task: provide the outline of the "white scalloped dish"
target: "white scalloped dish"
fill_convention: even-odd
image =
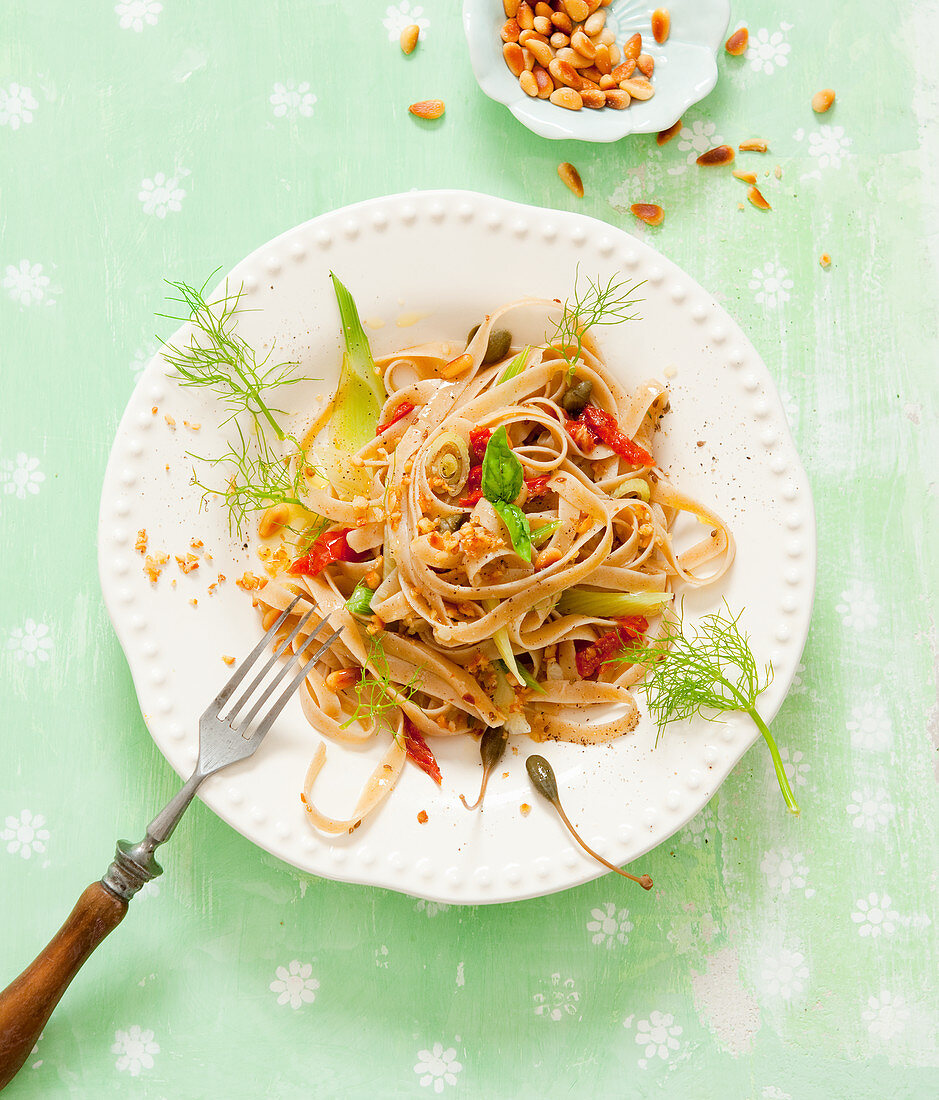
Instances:
[[[578,263],[583,273],[645,281],[640,320],[599,331],[606,360],[628,387],[650,376],[669,379],[672,409],[657,440],[657,458],[679,487],[709,504],[730,524],[737,542],[736,562],[721,584],[689,594],[684,611],[692,619],[727,602],[742,618],[758,662],[772,660],[776,679],[760,700],[763,716],[771,720],[788,690],[807,634],[815,579],[815,522],[810,490],[768,370],[738,327],[704,290],[668,260],[623,231],[581,215],[538,209],[468,192],[440,191],[384,197],[323,215],[265,244],[229,273],[229,287],[243,287],[239,332],[256,350],[299,361],[302,374],[323,379],[286,392],[297,431],[311,418],[316,393],[331,394],[339,374],[340,326],[328,273],[333,269],[354,294],[376,355],[428,339],[460,339],[483,313],[522,296],[566,297]],[[253,758],[207,780],[199,794],[216,813],[253,842],[297,867],[325,877],[376,885],[439,901],[482,904],[541,895],[591,880],[603,870],[582,853],[529,784],[523,761],[530,751],[542,752],[554,764],[566,810],[590,844],[619,865],[633,860],[671,835],[703,807],[758,733],[745,717],[675,724],[655,748],[655,727],[644,715],[636,731],[606,746],[518,744],[492,778],[483,813],[467,813],[458,799],[479,789],[478,743],[470,738],[440,738],[432,744],[445,779],[440,789],[418,768],[409,765],[389,800],[351,836],[325,837],[311,830],[299,797],[305,770],[320,739],[293,699]],[[222,415],[210,391],[178,387],[157,355],[146,369],[121,420],[105,475],[100,512],[99,567],[106,604],[130,665],[145,721],[156,743],[178,773],[188,775],[197,755],[197,716],[230,673],[221,657],[244,655],[260,635],[250,597],[233,583],[247,570],[262,572],[250,548],[230,538],[226,510],[215,502],[200,510],[201,491],[192,485],[193,454],[220,454]],[[329,759],[316,785],[319,804],[327,813],[347,813],[382,747],[361,751],[329,744]],[[159,581],[150,583],[134,543],[144,528],[149,552],[170,555]],[[199,568],[185,574],[175,563],[199,542]]]

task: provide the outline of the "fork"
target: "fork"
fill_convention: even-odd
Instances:
[[[89,955],[125,916],[129,900],[149,881],[163,873],[153,851],[169,839],[202,782],[220,769],[251,756],[258,749],[269,729],[310,669],[340,635],[342,627],[332,633],[303,664],[284,689],[268,704],[273,694],[313,644],[329,617],[321,618],[269,683],[258,693],[270,671],[316,613],[315,607],[305,614],[232,705],[228,705],[237,688],[251,672],[299,601],[300,595],[291,602],[213,700],[199,719],[199,757],[189,780],[149,824],[144,839],[136,844],[118,840],[114,860],[103,877],[86,888],[66,921],[40,954],[0,995],[0,1091],[13,1078],[33,1048],[51,1012]],[[244,717],[238,716],[251,703]]]

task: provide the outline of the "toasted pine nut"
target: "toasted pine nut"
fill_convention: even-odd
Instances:
[[[532,9],[526,0],[522,0],[520,4],[516,15],[516,19],[520,28],[524,30],[533,29],[534,19],[534,14]]]
[[[548,36],[553,33],[554,29],[550,19],[543,16],[536,16],[533,23],[533,29],[538,33]]]
[[[589,8],[585,0],[561,0],[564,9],[573,22],[583,23],[588,17],[590,13]]]
[[[679,133],[681,129],[682,120],[678,119],[673,125],[659,132],[656,139],[658,145],[664,145]]]
[[[582,109],[583,103],[581,96],[578,92],[569,87],[563,87],[557,89],[550,94],[549,98],[551,102],[566,109],[576,111]]]
[[[569,36],[573,31],[573,24],[566,12],[560,11],[556,11],[551,15],[551,20],[555,28],[559,31]]]
[[[505,14],[508,19],[514,19],[517,14],[520,0],[503,0],[503,5]]]
[[[523,47],[522,50],[524,60],[525,70],[531,71],[535,64],[535,58],[528,49]]]
[[[591,38],[599,34],[603,30],[606,20],[606,13],[598,11],[588,17],[583,27],[583,32]]]
[[[739,56],[746,51],[748,44],[748,29],[745,27],[741,27],[730,36],[725,44],[725,49],[727,53],[733,56]]]
[[[520,35],[520,29],[515,19],[509,19],[503,25],[501,29],[501,37],[504,42],[517,42]]]
[[[280,615],[282,609],[278,608],[269,608],[262,617],[261,624],[262,631],[268,631]]]
[[[359,681],[360,675],[355,669],[348,668],[331,671],[325,678],[325,685],[328,690],[336,692],[352,686]]]
[[[519,85],[528,97],[536,98],[538,94],[538,86],[534,76],[528,69],[522,71],[519,77]]]
[[[473,363],[473,357],[466,352],[450,361],[440,370],[440,375],[445,378],[451,378],[459,375],[470,369]]]
[[[623,55],[625,59],[636,61],[642,50],[642,38],[641,34],[637,32],[632,35],[625,43],[623,47]]]
[[[533,29],[528,30],[521,30],[519,37],[519,44],[526,47],[532,39],[542,42],[547,43],[547,38],[543,35]]]
[[[641,54],[637,59],[636,66],[647,79],[651,79],[654,69],[654,60],[651,55],[645,54]]]
[[[835,100],[835,92],[831,89],[823,89],[815,94],[812,98],[811,104],[812,108],[815,113],[825,113],[830,109]]]
[[[568,162],[562,162],[558,167],[557,171],[560,178],[571,191],[579,198],[583,198],[584,194],[584,186],[580,175],[576,168]]]
[[[586,0],[588,9],[588,18],[595,13],[600,6],[600,0]]]
[[[426,119],[438,119],[445,113],[445,106],[442,100],[428,100],[418,102],[409,106],[409,112],[418,117]]]
[[[756,182],[756,174],[739,170],[734,170],[732,174],[738,179],[754,186]]]
[[[631,98],[628,92],[619,88],[615,88],[605,91],[606,101],[606,106],[619,110],[627,108],[630,104]]]
[[[583,80],[576,70],[568,63],[555,58],[551,62],[549,66],[549,72],[557,84],[564,85],[579,91],[583,84]]]
[[[623,80],[629,79],[633,74],[637,65],[633,59],[627,59],[612,69],[611,74],[614,80],[618,83]]]
[[[410,55],[413,51],[417,44],[420,32],[419,26],[415,24],[407,26],[401,33],[400,38],[400,47],[405,55]]]
[[[658,44],[662,44],[668,39],[670,30],[670,14],[668,9],[662,8],[654,10],[651,19],[651,23],[653,36]]]
[[[832,260],[830,255],[826,252],[821,255],[819,259],[819,263],[822,268],[827,269],[831,264]]]
[[[571,47],[588,59],[592,61],[596,55],[596,48],[589,38],[584,34],[582,30],[576,30],[571,37]]]
[[[622,61],[622,54],[620,48],[614,43],[608,45],[609,46],[611,65],[615,66]]]
[[[285,524],[289,516],[289,507],[284,503],[272,506],[265,510],[258,524],[258,535],[262,538],[270,538]]]
[[[594,62],[597,69],[604,75],[610,74],[612,68],[608,46],[602,44],[597,47]]]
[[[567,35],[560,31],[555,31],[549,38],[550,45],[556,50],[566,47],[570,45],[570,39]]]
[[[633,78],[619,82],[621,89],[628,92],[633,99],[644,101],[652,98],[655,91],[651,83],[643,77],[634,76]]]
[[[772,209],[770,205],[760,191],[754,185],[748,192],[748,199],[756,208],[767,211]]]
[[[598,109],[604,107],[606,103],[606,93],[598,87],[585,87],[580,93],[585,107],[593,109]]]
[[[702,153],[696,160],[696,163],[703,166],[723,166],[732,163],[734,159],[734,151],[729,145],[720,145]]]
[[[754,151],[764,153],[768,151],[768,143],[763,139],[750,139],[739,144],[737,148],[741,151]]]
[[[602,75],[598,83],[600,88],[605,91],[608,91],[612,89],[618,88],[617,83],[611,75],[605,74],[607,75]]]
[[[576,69],[585,68],[591,66],[592,60],[585,57],[568,46],[557,51],[556,56],[559,59],[566,62]]]
[[[528,41],[525,48],[528,49],[538,64],[546,69],[554,58],[554,53],[548,43],[532,39]]]
[[[536,18],[541,17],[547,18],[550,20],[553,10],[550,4],[543,0],[539,0],[534,9]]]
[[[664,212],[661,206],[654,204],[637,203],[630,206],[631,213],[640,220],[651,226],[658,226],[664,219]]]
[[[503,56],[507,66],[517,79],[525,68],[524,54],[522,48],[516,43],[510,42],[503,45]]]
[[[539,570],[547,568],[552,565],[561,560],[563,556],[559,549],[549,549],[538,555],[536,568]]]
[[[598,36],[600,44],[604,44],[611,47],[615,42],[616,37],[614,31],[609,28],[604,28]]]
[[[547,99],[554,89],[554,85],[553,81],[544,68],[537,64],[532,71],[538,87],[538,99]]]
[[[368,587],[374,590],[378,588],[381,582],[381,574],[376,570],[372,570],[365,574],[365,582]]]
[[[587,82],[595,84],[599,88],[599,82],[604,74],[599,69],[593,66],[580,70],[581,77]]]

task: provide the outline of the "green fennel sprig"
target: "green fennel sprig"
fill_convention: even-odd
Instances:
[[[367,720],[377,723],[384,721],[387,726],[392,728],[388,716],[400,705],[393,692],[409,700],[419,689],[423,679],[424,666],[417,666],[405,684],[399,685],[392,681],[387,656],[377,635],[370,637],[365,667],[361,668],[359,678],[354,687],[357,703],[352,715],[340,727],[346,730],[353,722]]]
[[[228,508],[230,527],[242,537],[247,514],[279,503],[304,505],[305,476],[309,468],[308,456],[298,439],[283,429],[277,418],[287,413],[273,406],[268,396],[272,391],[308,380],[295,374],[296,362],[270,363],[273,348],[260,362],[251,346],[235,331],[241,291],[229,294],[227,284],[223,296],[209,302],[205,291],[215,272],[200,289],[181,281],[167,283],[177,293],[167,297],[185,308],[185,315],[157,314],[178,322],[187,322],[193,327],[187,343],[178,346],[163,342],[162,357],[176,373],[179,385],[205,387],[213,391],[229,413],[220,426],[235,425],[226,453],[214,458],[192,454],[193,459],[224,468],[229,474],[221,487],[207,485],[194,475],[194,483],[207,495],[220,495]],[[271,437],[283,447],[283,454],[273,446]]]
[[[798,814],[799,810],[774,737],[756,709],[756,700],[773,680],[772,664],[768,662],[761,673],[745,635],[738,626],[742,612],[733,617],[729,610],[704,616],[688,635],[684,633],[681,620],[666,620],[664,635],[651,647],[633,646],[621,653],[617,660],[646,666],[648,678],[640,685],[646,696],[650,713],[657,723],[659,737],[669,723],[697,715],[713,721],[719,712],[740,711],[749,714],[768,745],[781,791],[790,812]]]
[[[568,385],[572,381],[576,364],[582,352],[584,335],[593,327],[617,324],[621,322],[637,319],[639,314],[628,312],[643,299],[630,297],[644,284],[640,282],[627,286],[616,276],[611,276],[604,286],[599,278],[595,281],[587,277],[585,289],[580,286],[579,265],[575,272],[575,279],[572,294],[564,303],[561,316],[554,331],[545,341],[557,346],[570,366],[567,375]]]

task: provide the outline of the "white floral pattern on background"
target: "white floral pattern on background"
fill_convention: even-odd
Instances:
[[[121,0],[114,9],[119,18],[119,25],[121,29],[129,29],[139,33],[143,31],[146,26],[153,26],[157,24],[159,15],[162,10],[162,4],[157,0]]]
[[[872,833],[888,825],[896,813],[895,807],[890,801],[886,791],[882,787],[875,790],[869,789],[857,790],[851,792],[852,801],[845,808],[852,819],[853,828],[862,829]]]
[[[899,916],[898,911],[891,909],[891,898],[885,894],[881,896],[872,891],[866,898],[860,898],[855,902],[856,908],[851,915],[852,921],[857,925],[860,937],[876,938],[882,935],[889,936],[895,931]]]
[[[18,855],[23,859],[29,859],[35,854],[46,853],[46,843],[51,835],[45,827],[46,821],[43,815],[33,813],[25,808],[18,817],[10,815],[5,818],[5,827],[0,833],[0,840],[5,841],[6,851],[12,855]]]
[[[442,1043],[436,1042],[431,1050],[418,1050],[414,1072],[421,1075],[418,1083],[423,1087],[431,1087],[436,1094],[442,1093],[445,1086],[455,1086],[458,1082],[457,1076],[463,1069],[462,1064],[456,1060],[456,1047],[444,1048]]]
[[[723,138],[718,135],[715,123],[705,120],[694,120],[690,127],[683,126],[678,136],[677,146],[680,151],[686,152],[686,163],[690,165],[694,164],[700,154],[713,147],[723,143]],[[674,169],[670,169],[671,174],[676,174]],[[685,170],[679,166],[679,171]]]
[[[834,606],[845,626],[859,633],[873,629],[877,625],[880,609],[869,586],[864,585],[860,580],[854,579],[841,594],[841,602]]]
[[[821,169],[838,169],[851,154],[852,140],[846,134],[843,127],[825,124],[816,131],[807,132],[803,127],[796,130],[793,136],[796,141],[802,142],[808,139],[808,154],[818,163],[816,168],[802,175],[800,179],[822,179]]]
[[[812,767],[804,758],[803,751],[797,750],[792,752],[785,746],[780,748],[780,757],[786,774],[791,784],[795,786],[805,786],[808,781],[808,774]]]
[[[383,944],[375,949],[374,955],[376,967],[383,969],[387,969],[389,964],[389,950],[387,946]]]
[[[46,623],[38,623],[29,617],[22,628],[15,628],[11,631],[7,641],[7,649],[12,652],[15,659],[23,662],[29,667],[34,667],[39,663],[49,662],[54,642],[49,627]]]
[[[629,919],[629,909],[618,909],[614,903],[608,902],[602,906],[591,910],[591,915],[593,919],[588,921],[586,927],[588,931],[592,933],[592,944],[612,948],[618,943],[625,945],[628,941],[629,934],[635,926]]]
[[[862,1011],[862,1019],[867,1025],[870,1034],[884,1041],[891,1041],[904,1031],[910,1018],[910,1013],[903,997],[884,990],[877,996],[869,996],[867,1003],[867,1008]]]
[[[788,1003],[804,991],[809,972],[802,952],[783,948],[778,954],[764,958],[761,970],[761,978],[768,993],[773,996],[778,996]]]
[[[428,901],[425,899],[419,899],[415,905],[415,911],[420,912],[424,912],[428,918],[432,918],[441,913],[447,912],[450,908],[450,904],[440,902]]]
[[[565,1015],[573,1016],[577,1013],[580,997],[572,978],[562,979],[559,972],[555,972],[545,984],[546,991],[535,993],[533,997],[535,1014],[558,1022]]]
[[[423,7],[419,5],[411,5],[409,0],[400,0],[399,4],[392,4],[388,6],[382,23],[388,33],[388,40],[394,42],[398,41],[403,30],[410,25],[417,25],[423,36],[429,27],[429,21],[423,16]]]
[[[33,112],[38,108],[38,104],[30,88],[14,82],[4,88],[0,86],[0,126],[7,126],[13,131],[18,130],[22,124],[30,124],[33,120]]]
[[[45,300],[49,305],[54,304],[54,292],[50,285],[50,277],[44,273],[43,265],[24,259],[17,265],[6,265],[2,285],[12,299],[24,306],[30,306]]]
[[[145,214],[154,215],[161,219],[165,218],[168,212],[179,212],[187,193],[180,185],[180,180],[189,174],[187,170],[177,170],[171,177],[161,172],[157,173],[152,178],[146,178],[141,181],[138,197]]]
[[[0,482],[4,495],[14,495],[21,500],[26,499],[27,495],[38,495],[40,486],[45,480],[45,474],[39,469],[40,460],[23,452],[18,452],[14,459],[4,459],[0,465]]]
[[[805,898],[811,898],[815,893],[815,889],[807,886],[807,882],[809,870],[801,853],[792,852],[786,847],[766,852],[759,866],[766,877],[769,888],[786,895],[803,890]]]
[[[119,1054],[114,1066],[120,1072],[127,1072],[134,1077],[140,1076],[141,1070],[153,1069],[154,1064],[153,1055],[160,1053],[160,1047],[154,1040],[154,1032],[149,1029],[143,1029],[138,1025],[132,1025],[126,1030],[116,1030],[115,1040],[111,1047],[111,1053]]]
[[[298,960],[292,960],[287,967],[277,966],[275,973],[275,980],[270,983],[270,990],[278,994],[277,1005],[289,1004],[292,1009],[299,1009],[303,1003],[313,1003],[320,984],[318,980],[312,977],[312,965],[308,963],[301,964]]]
[[[317,101],[316,95],[312,93],[308,81],[297,84],[293,81],[288,81],[284,83],[275,83],[269,99],[273,109],[274,116],[278,118],[294,118],[298,115],[310,118],[313,114],[313,108]]]
[[[711,802],[694,817],[688,823],[682,831],[681,836],[684,841],[690,841],[695,847],[702,847],[709,839],[709,835],[715,831],[715,820]]]
[[[158,897],[162,891],[158,880],[150,880],[144,884],[135,896],[135,899],[143,899],[149,897]]]
[[[890,748],[893,742],[893,729],[885,707],[879,700],[868,700],[852,708],[851,716],[846,722],[846,727],[850,734],[852,746],[858,749],[874,751],[882,751]]]
[[[620,214],[625,215],[631,214],[630,207],[641,200],[643,195],[643,180],[640,174],[631,172],[617,187],[608,199],[609,205]]]
[[[639,1020],[636,1025],[635,1042],[644,1048],[645,1059],[657,1058],[663,1061],[667,1061],[672,1053],[680,1048],[680,1038],[683,1032],[683,1028],[675,1023],[673,1015],[655,1010],[650,1013],[648,1020]]]
[[[794,281],[789,276],[787,269],[776,263],[768,261],[760,268],[754,268],[748,285],[751,291],[755,291],[754,298],[757,304],[764,305],[769,309],[776,309],[790,299],[789,291],[794,287]]]
[[[754,71],[772,75],[775,70],[787,66],[792,46],[786,41],[786,33],[793,28],[791,24],[783,23],[778,30],[772,31],[766,28],[759,29],[749,35],[749,44],[744,56]]]
[[[140,380],[146,368],[156,351],[155,345],[149,344],[146,347],[138,348],[133,357],[129,365],[134,385]]]

